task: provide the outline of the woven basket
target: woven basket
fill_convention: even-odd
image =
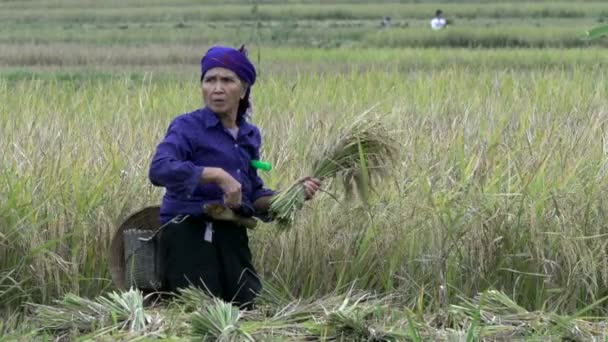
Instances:
[[[152,236],[160,226],[160,208],[156,206],[144,208],[131,215],[123,222],[115,233],[112,240],[109,258],[110,272],[115,285],[120,289],[137,288],[141,290],[154,291],[159,290],[162,285],[162,273],[159,255],[160,249],[158,245],[159,235],[148,241],[144,241]]]
[[[153,231],[133,229],[128,229],[123,232],[124,244],[125,274],[125,279],[129,287],[147,290],[158,290],[161,286],[161,278],[158,242]]]

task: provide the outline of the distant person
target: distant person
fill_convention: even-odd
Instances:
[[[381,27],[384,28],[389,28],[391,25],[391,17],[387,16],[384,16],[381,22]]]
[[[443,29],[447,27],[447,22],[445,18],[443,18],[443,13],[441,10],[437,10],[435,16],[431,21],[430,24],[432,29],[435,30],[439,30]]]

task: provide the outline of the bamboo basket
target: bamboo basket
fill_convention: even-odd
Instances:
[[[130,216],[119,226],[112,239],[109,256],[110,273],[115,285],[120,289],[135,288],[146,291],[159,291],[162,286],[162,275],[159,240],[160,234],[156,234],[160,226],[160,206],[152,206],[141,209]]]

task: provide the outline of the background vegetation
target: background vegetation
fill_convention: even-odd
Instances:
[[[606,41],[589,42],[581,39],[585,31],[607,19],[608,13],[601,1],[554,2],[550,1],[392,2],[334,1],[330,4],[310,1],[231,2],[223,7],[210,1],[36,1],[0,1],[0,236],[0,335],[17,340],[38,335],[40,312],[23,303],[52,304],[69,293],[91,299],[114,290],[105,260],[112,232],[127,215],[140,207],[159,203],[163,191],[148,184],[147,171],[149,159],[172,117],[201,106],[197,63],[209,44],[248,44],[261,76],[254,89],[254,121],[264,133],[264,157],[276,168],[263,176],[269,186],[280,189],[309,171],[309,156],[332,132],[332,127],[371,108],[394,132],[402,149],[394,174],[376,189],[367,207],[341,197],[339,202],[324,194],[305,208],[293,231],[279,235],[272,224],[262,226],[250,235],[257,268],[280,301],[265,298],[265,309],[244,320],[256,323],[295,300],[317,307],[296,312],[329,322],[344,337],[349,330],[321,307],[338,309],[345,296],[357,302],[351,287],[382,299],[355,308],[385,308],[352,323],[359,328],[373,315],[375,327],[396,327],[398,340],[536,337],[550,335],[580,340],[604,336],[608,276],[606,226],[608,83]],[[438,7],[455,23],[445,31],[431,33],[428,22]],[[163,336],[183,336],[189,328],[163,327]],[[390,14],[394,26],[380,30],[380,18]],[[162,315],[187,315],[183,310],[162,309]],[[326,184],[330,192],[341,193],[339,184]],[[127,339],[151,332],[137,329]],[[272,338],[291,336],[282,330]],[[282,316],[284,324],[297,324]]]
[[[0,19],[3,23],[0,33],[0,43],[19,44],[27,42],[38,44],[70,43],[96,45],[174,43],[200,46],[222,41],[236,45],[245,41],[268,46],[301,46],[324,47],[350,46],[363,47],[448,47],[579,47],[591,44],[606,45],[600,41],[593,43],[578,39],[587,28],[608,21],[608,10],[602,1],[517,1],[509,2],[487,1],[452,2],[418,1],[382,1],[378,2],[336,1],[329,2],[309,1],[233,1],[229,3],[185,1],[154,1],[128,0],[124,1],[4,1],[0,3]],[[442,9],[452,24],[452,29],[440,33],[428,31],[429,21],[438,7]],[[393,30],[381,30],[380,20],[385,16],[390,16]]]

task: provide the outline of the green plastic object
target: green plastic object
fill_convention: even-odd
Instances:
[[[265,171],[270,171],[272,168],[272,164],[269,162],[257,160],[251,160],[251,164],[253,168]]]

